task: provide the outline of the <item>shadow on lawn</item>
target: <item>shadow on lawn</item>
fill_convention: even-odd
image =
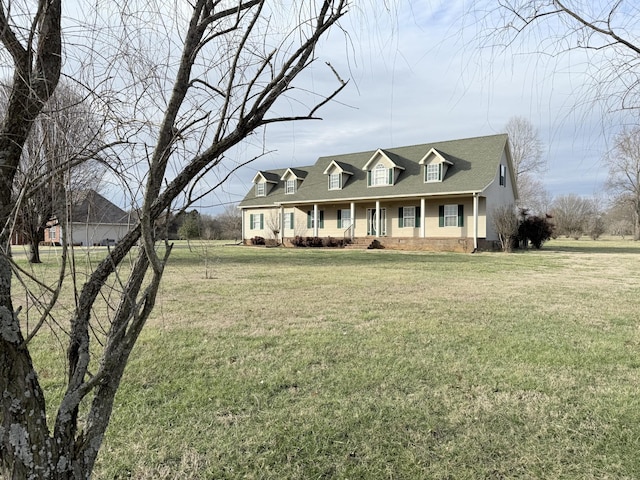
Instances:
[[[542,249],[548,251],[566,253],[597,254],[640,254],[640,242],[629,246],[620,246],[608,245],[604,242],[600,244],[596,242],[592,242],[581,244],[577,240],[575,244],[556,244],[552,243],[543,245]]]

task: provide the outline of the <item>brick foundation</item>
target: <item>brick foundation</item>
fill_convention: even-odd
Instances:
[[[392,250],[419,251],[449,252],[470,253],[473,251],[473,238],[415,238],[411,237],[401,238],[382,237],[378,238],[370,237],[359,237],[354,240],[354,246],[359,245],[365,248],[375,239],[386,249]],[[499,249],[495,242],[480,238],[478,241],[478,249],[484,251],[493,251]],[[284,238],[284,246],[289,247],[293,247],[292,238]]]

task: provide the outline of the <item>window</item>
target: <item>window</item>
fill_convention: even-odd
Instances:
[[[294,194],[296,190],[296,180],[294,179],[287,179],[285,185],[285,194]]]
[[[314,228],[314,219],[313,210],[309,211],[307,211],[307,228],[311,229]],[[324,211],[320,210],[318,212],[318,228],[322,229],[323,227],[324,229]]]
[[[438,182],[442,180],[441,175],[442,177],[442,163],[436,163],[434,164],[430,164],[426,165],[425,174],[425,182]]]
[[[285,213],[285,217],[284,226],[285,229],[293,230],[294,228],[294,214],[292,213]]]
[[[403,226],[406,227],[414,227],[415,225],[415,207],[404,207],[403,210]]]
[[[264,227],[264,214],[251,214],[250,217],[250,229],[253,230],[262,230]]]
[[[463,205],[440,205],[439,210],[439,227],[460,227],[464,226],[464,218]]]
[[[388,185],[388,170],[381,162],[375,166],[373,181],[373,185],[377,186],[382,185]]]
[[[444,226],[454,226],[454,227],[458,226],[458,205],[444,205]]]
[[[48,230],[48,239],[52,241],[56,239],[56,228],[55,226],[51,226]]]
[[[329,175],[329,190],[337,190],[342,188],[342,174],[340,173],[334,173]]]
[[[339,209],[337,212],[337,227],[341,229],[348,229],[351,225],[351,213],[350,209]]]
[[[266,194],[266,183],[264,182],[260,182],[255,185],[255,192],[256,196],[265,196]]]
[[[378,163],[374,169],[367,172],[367,186],[381,186],[392,185],[394,180],[394,168],[386,168],[383,163]]]
[[[506,166],[501,164],[500,167],[500,178],[499,182],[500,186],[506,186]]]
[[[398,225],[400,228],[407,227],[411,228],[420,227],[420,207],[409,206],[407,207],[400,207],[398,215]]]

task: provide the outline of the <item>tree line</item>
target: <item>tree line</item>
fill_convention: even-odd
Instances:
[[[612,150],[604,154],[602,162],[609,170],[603,193],[595,197],[586,197],[571,193],[551,197],[540,177],[548,164],[543,158],[542,144],[537,129],[524,117],[512,117],[506,124],[505,129],[509,135],[515,179],[519,196],[517,204],[508,209],[497,212],[496,228],[504,235],[517,236],[517,226],[527,218],[537,217],[549,223],[551,230],[548,238],[561,236],[577,239],[586,236],[596,240],[604,234],[640,239],[640,128],[623,130],[615,136]]]

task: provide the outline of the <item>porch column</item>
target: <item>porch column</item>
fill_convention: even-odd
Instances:
[[[280,205],[280,228],[281,244],[284,245],[285,233],[285,217],[284,206]]]
[[[245,238],[245,209],[241,209],[241,230],[242,244],[244,244]]]
[[[376,233],[375,237],[380,237],[381,216],[380,207],[380,202],[378,199],[376,202],[376,223],[375,227]]]
[[[351,201],[350,206],[350,215],[351,221],[350,238],[353,240],[355,236],[355,220],[356,222],[355,215],[355,203]]]
[[[479,215],[479,211],[478,213],[479,207],[478,195],[476,192],[473,197],[473,206],[474,228],[474,233],[473,231],[474,239],[474,250],[478,249],[478,231]]]
[[[314,204],[313,209],[313,233],[314,237],[318,237],[318,216],[319,218],[318,209],[318,204]]]
[[[420,201],[420,237],[425,239],[426,235],[426,227],[425,223],[426,223],[425,219],[426,215],[426,202],[424,196]]]

